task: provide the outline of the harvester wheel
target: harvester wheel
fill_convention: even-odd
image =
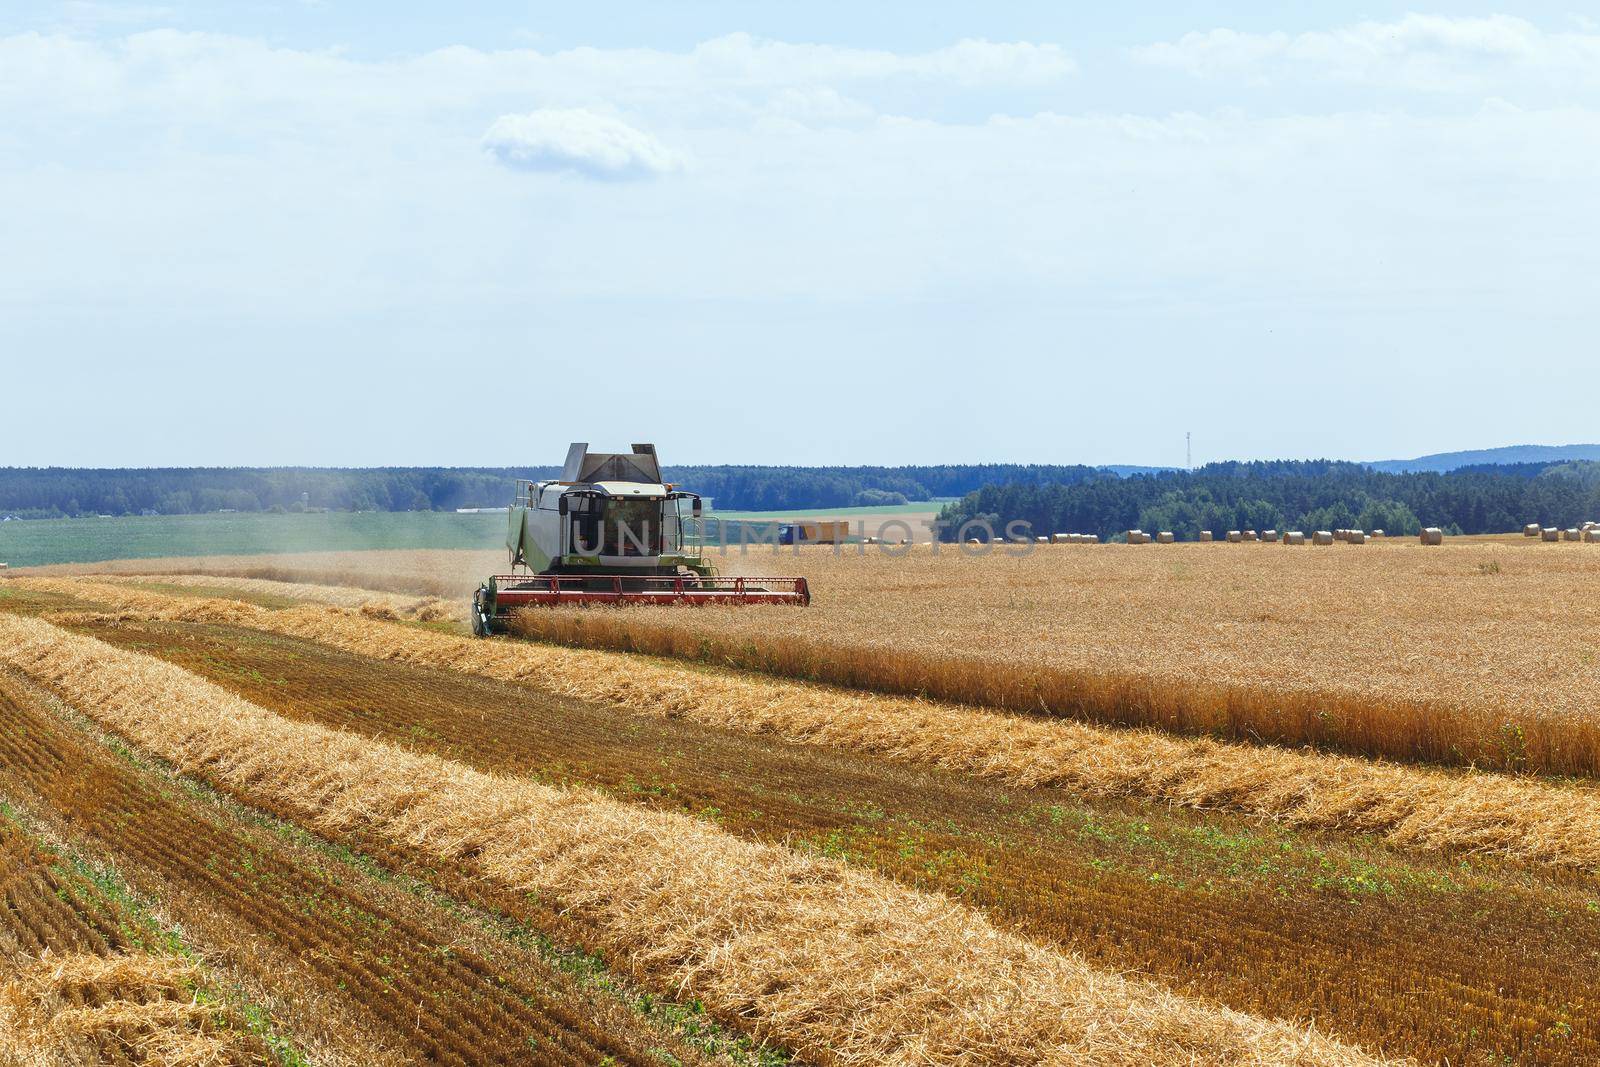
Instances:
[[[471,624],[474,635],[481,638],[489,637],[492,632],[484,603],[485,589],[481,587],[474,593],[471,614]]]

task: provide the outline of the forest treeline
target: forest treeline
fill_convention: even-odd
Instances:
[[[1333,530],[1343,528],[1382,529],[1391,534],[1417,534],[1422,526],[1438,526],[1453,534],[1507,532],[1531,522],[1568,528],[1600,517],[1600,463],[1518,464],[1466,467],[1445,473],[1384,473],[1356,463],[1329,461],[1218,462],[1191,471],[1173,471],[1065,485],[992,485],[976,490],[943,510],[947,538],[956,536],[961,523],[980,518],[998,532],[1017,519],[1029,523],[1035,533],[1095,533],[1106,539],[1133,529],[1174,532],[1180,539],[1196,539],[1200,530],[1264,529]]]
[[[665,478],[712,499],[719,510],[778,510],[892,505],[912,500],[961,497],[944,510],[948,523],[983,517],[1001,529],[1009,520],[1024,519],[1038,532],[1085,532],[1107,537],[1134,527],[1192,538],[1201,530],[1379,528],[1406,535],[1427,524],[1465,533],[1504,532],[1531,522],[1565,527],[1600,518],[1600,462],[1484,465],[1442,473],[1384,473],[1359,464],[1333,461],[1218,462],[1189,472],[1163,471],[1123,477],[1094,467],[1015,464],[873,467],[687,466],[665,468]],[[0,515],[32,518],[111,514],[289,511],[412,511],[501,506],[510,500],[514,479],[555,477],[557,467],[522,468],[208,468],[124,469],[0,468]]]
[[[511,500],[514,480],[557,477],[559,467],[519,468],[198,468],[128,469],[0,468],[0,515],[37,518],[107,515],[324,510],[349,511],[413,511],[502,506]],[[996,484],[1069,484],[1117,476],[1086,466],[999,464],[885,467],[682,466],[664,468],[665,478],[711,499],[721,510],[775,510],[889,505],[941,497],[959,497],[982,486]]]

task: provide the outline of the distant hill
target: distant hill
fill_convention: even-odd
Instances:
[[[1388,473],[1431,472],[1446,472],[1465,467],[1535,463],[1550,464],[1581,460],[1600,460],[1600,444],[1573,444],[1569,445],[1516,445],[1489,449],[1438,453],[1405,460],[1388,460],[1365,463],[1368,468]]]

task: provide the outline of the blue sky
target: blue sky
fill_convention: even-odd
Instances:
[[[1064,4],[479,4],[469,13],[323,0],[315,3],[8,3],[0,22],[0,465],[469,464],[558,463],[568,441],[657,441],[668,462],[875,463],[986,461],[1181,463],[1188,429],[1197,459],[1296,456],[1382,458],[1504,443],[1594,441],[1600,325],[1600,24],[1563,5],[1487,6],[1145,4],[1136,15]]]

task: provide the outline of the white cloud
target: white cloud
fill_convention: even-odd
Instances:
[[[76,293],[192,293],[227,306],[291,294],[305,306],[411,307],[429,293],[465,306],[547,299],[865,299],[983,291],[1194,294],[1232,283],[1242,292],[1281,293],[1289,286],[1399,301],[1422,286],[1479,290],[1500,273],[1529,290],[1571,294],[1599,273],[1590,199],[1600,170],[1597,109],[1510,101],[1438,114],[1360,113],[1335,96],[1335,114],[1071,114],[1074,92],[1046,99],[1064,114],[983,120],[996,107],[1032,115],[1042,94],[961,93],[962,79],[1023,77],[1035,59],[1058,72],[1048,49],[976,43],[911,55],[724,37],[687,51],[577,49],[555,53],[444,48],[419,57],[372,61],[230,37],[160,31],[105,44],[33,35],[0,40],[0,194],[29,208],[7,233],[12,269],[0,268],[0,296],[27,302]],[[640,183],[621,198],[595,181],[513,181],[483,160],[616,181],[693,168],[689,179]],[[1286,53],[1289,38],[1207,35],[1246,56]],[[909,118],[883,117],[905,101],[926,106]]]
[[[121,27],[136,25],[147,25],[172,21],[178,17],[176,10],[166,6],[103,3],[92,0],[69,0],[61,5],[61,15],[68,24],[84,28]]]
[[[1548,87],[1600,87],[1600,35],[1593,32],[1551,32],[1512,16],[1452,17],[1411,14],[1391,22],[1363,22],[1332,30],[1301,33],[1248,33],[1225,29],[1189,33],[1178,40],[1135,49],[1133,55],[1143,62],[1206,77],[1242,76],[1262,81],[1321,80],[1432,92],[1485,91],[1521,84]]]
[[[393,60],[361,61],[336,52],[277,48],[259,40],[162,28],[103,42],[32,33],[0,38],[0,101],[25,98],[88,111],[159,109],[182,114],[240,105],[299,108],[319,113],[436,110],[494,98],[549,107],[582,107],[602,98],[631,108],[679,106],[717,94],[763,98],[786,89],[862,87],[912,79],[966,89],[1041,86],[1071,75],[1074,62],[1056,45],[967,41],[931,51],[910,53],[769,41],[739,33],[708,40],[687,51],[580,47],[557,52],[517,49],[489,51],[457,45]]]
[[[1071,75],[1076,69],[1074,62],[1055,44],[1001,43],[968,39],[930,52],[904,54],[885,51],[769,41],[738,32],[698,44],[686,60],[706,80],[758,84],[853,81],[908,77],[948,80],[963,86],[1020,86],[1046,84]]]
[[[860,101],[846,96],[831,88],[819,87],[815,88],[785,88],[773,96],[766,104],[766,112],[772,116],[807,125],[853,124],[868,121],[876,117],[876,111]]]
[[[610,116],[582,108],[576,109],[541,109],[525,114],[503,115],[490,126],[483,139],[483,147],[493,159],[507,167],[520,170],[567,172],[598,180],[626,180],[653,177],[679,168],[680,162],[676,155],[652,136]]]

